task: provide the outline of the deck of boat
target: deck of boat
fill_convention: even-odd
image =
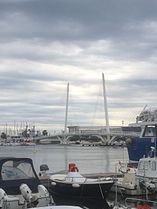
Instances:
[[[83,176],[87,178],[97,178],[108,177],[115,178],[122,177],[122,174],[120,173],[108,172],[110,173],[96,173],[84,174],[80,174]],[[51,184],[50,176],[56,174],[64,174],[68,173],[65,171],[59,171],[61,172],[52,173],[47,175],[39,176],[39,177],[41,184],[42,184],[48,188],[52,185]]]

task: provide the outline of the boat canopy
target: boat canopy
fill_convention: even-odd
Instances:
[[[20,185],[23,184],[27,184],[33,192],[37,192],[37,187],[40,183],[40,181],[35,171],[33,164],[32,159],[28,158],[24,158],[4,157],[5,158],[0,158],[0,188],[4,189],[4,191],[8,194],[21,194],[20,189]]]

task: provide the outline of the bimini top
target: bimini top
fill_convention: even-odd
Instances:
[[[21,194],[20,189],[20,185],[23,183],[28,185],[32,191],[33,192],[37,192],[37,187],[40,183],[40,181],[35,171],[33,164],[32,159],[28,158],[24,158],[6,157],[0,157],[0,188],[4,189],[4,191],[8,194],[14,195]]]

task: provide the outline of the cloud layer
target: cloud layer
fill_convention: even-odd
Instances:
[[[68,125],[105,125],[103,105],[102,81],[101,76],[102,72],[105,74],[109,115],[111,125],[121,125],[122,119],[127,124],[134,121],[136,116],[143,108],[146,104],[150,107],[156,107],[157,77],[157,72],[156,67],[157,61],[156,57],[157,53],[157,15],[156,11],[157,3],[153,0],[148,1],[146,0],[132,1],[126,0],[59,0],[0,0],[0,87],[1,91],[0,98],[0,104],[1,124],[10,123],[14,121],[28,121],[50,129],[63,129],[64,125],[66,94],[66,86],[69,81],[70,85],[70,95],[69,106]]]

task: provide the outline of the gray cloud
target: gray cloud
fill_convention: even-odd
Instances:
[[[156,68],[157,40],[157,15],[156,11],[157,3],[153,0],[131,0],[112,0],[108,1],[104,0],[43,0],[0,0],[0,87],[1,91],[0,98],[0,103],[1,123],[5,123],[8,121],[34,121],[42,126],[47,125],[47,127],[64,128],[64,123],[66,92],[66,88],[67,82],[70,82],[69,120],[69,124],[104,124],[103,100],[102,89],[101,73],[104,72],[106,79],[109,112],[111,124],[119,124],[123,118],[128,123],[133,121],[145,104],[152,106],[156,105],[156,82],[157,73]]]

